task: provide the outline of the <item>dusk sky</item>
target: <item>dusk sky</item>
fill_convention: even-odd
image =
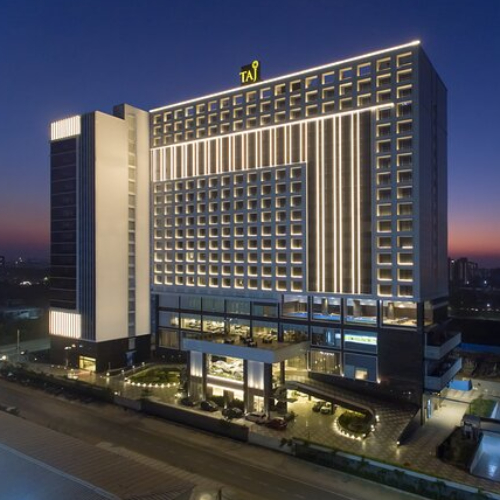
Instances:
[[[276,1],[200,0],[196,1],[140,0],[0,0],[0,97],[2,118],[0,124],[0,255],[47,256],[49,237],[49,184],[48,129],[50,121],[94,110],[110,112],[115,104],[126,102],[147,110],[155,107],[237,86],[240,66],[260,58],[264,79],[419,39],[448,89],[449,179],[449,254],[454,257],[467,256],[487,267],[500,266],[500,95],[500,0],[338,0]]]

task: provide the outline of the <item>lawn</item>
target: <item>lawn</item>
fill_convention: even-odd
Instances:
[[[152,383],[155,384],[178,383],[180,374],[178,370],[174,368],[164,367],[153,367],[134,374],[134,375],[128,377],[131,382],[140,383],[144,383],[148,384]]]
[[[476,416],[489,418],[491,415],[496,403],[495,401],[489,399],[485,399],[481,396],[472,401],[470,405],[470,409],[469,413]]]

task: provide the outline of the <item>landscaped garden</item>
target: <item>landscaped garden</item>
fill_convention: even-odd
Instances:
[[[180,377],[180,370],[172,367],[164,367],[158,366],[143,370],[128,377],[128,381],[134,384],[151,384],[158,385],[179,383]]]
[[[495,400],[485,399],[481,396],[473,400],[470,405],[470,409],[469,413],[476,416],[481,417],[489,418],[491,416],[496,404]]]
[[[372,418],[369,413],[365,413],[347,410],[338,417],[338,424],[341,430],[343,430],[353,437],[363,438],[367,436],[371,429],[372,422]]]

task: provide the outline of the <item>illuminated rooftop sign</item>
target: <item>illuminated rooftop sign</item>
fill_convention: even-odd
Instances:
[[[260,62],[261,61],[255,60],[252,63],[241,67],[240,76],[240,81],[241,85],[247,85],[256,83],[261,81]]]

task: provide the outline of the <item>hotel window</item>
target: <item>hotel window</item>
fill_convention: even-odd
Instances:
[[[398,223],[398,231],[401,232],[408,232],[413,230],[413,222],[410,218],[410,220],[406,219],[407,220],[399,220]]]
[[[411,253],[398,253],[398,264],[401,265],[413,265],[413,254]]]
[[[327,103],[323,104],[322,108],[322,112],[325,113],[329,113],[334,111],[335,110],[335,106],[334,102],[329,102],[331,103]]]
[[[357,73],[358,77],[363,77],[367,76],[371,74],[371,63],[367,63],[358,66]]]
[[[398,247],[404,249],[412,249],[413,247],[413,238],[408,236],[401,236],[403,237],[398,237]]]
[[[348,110],[352,109],[353,105],[353,101],[352,98],[348,98],[340,100],[340,109],[343,110]]]
[[[218,108],[217,101],[210,101],[208,105],[208,108],[209,112],[212,112],[217,110]]]
[[[408,199],[412,198],[412,188],[410,187],[401,187],[403,188],[398,188],[397,193],[397,198],[400,199]]]
[[[267,99],[271,97],[271,88],[268,87],[260,90],[260,98],[263,99]]]
[[[352,92],[352,83],[346,83],[348,84],[344,84],[340,85],[340,92],[339,92],[341,96],[350,95]]]
[[[367,106],[371,104],[371,94],[367,94],[358,97],[358,106]]]
[[[279,96],[285,94],[286,90],[286,85],[284,84],[279,84],[274,87],[275,92],[275,96]]]
[[[401,54],[397,56],[397,63],[398,67],[405,66],[411,64],[412,60],[412,54],[410,53],[404,53],[406,54]]]
[[[410,138],[404,138],[402,139],[398,139],[397,141],[397,145],[398,151],[408,151],[412,149],[412,139]]]
[[[303,319],[307,320],[308,316],[308,296],[288,295],[283,295],[282,313],[284,317],[289,317],[297,319]]]
[[[382,137],[390,135],[391,131],[391,125],[389,124],[385,124],[383,125],[378,125],[377,128],[377,137]]]
[[[384,141],[378,141],[377,144],[377,152],[380,153],[387,153],[391,151],[391,142],[390,140],[386,140]]]
[[[322,84],[325,85],[331,84],[334,83],[334,72],[332,71],[333,72],[324,73],[322,76]]]
[[[410,84],[409,86],[401,87],[400,86],[397,90],[397,98],[406,98],[411,97],[412,93],[412,87]]]
[[[413,287],[409,285],[400,285],[398,288],[398,296],[403,297],[412,297],[413,295]]]
[[[377,168],[380,169],[390,168],[391,164],[391,160],[390,156],[384,156],[386,157],[381,157],[377,158]]]
[[[378,109],[377,112],[377,120],[383,121],[381,120],[387,120],[391,118],[391,108],[387,108],[383,109]]]
[[[383,58],[385,59],[381,59],[377,60],[377,71],[383,71],[389,69],[391,64],[390,62],[390,58]]]
[[[377,260],[379,265],[387,265],[392,263],[392,254],[388,253],[380,253],[379,255],[378,253],[378,258]]]
[[[390,85],[391,81],[391,75],[389,74],[385,75],[384,75],[377,77],[377,87],[382,87]]]
[[[311,91],[313,92],[308,92],[306,95],[306,102],[309,103],[316,102],[318,99],[318,92],[316,91]],[[292,104],[293,106],[297,106],[301,104],[300,103],[301,99],[297,99],[297,102]],[[300,96],[295,96],[298,97]]]
[[[381,91],[377,92],[377,103],[381,103],[390,101],[391,97],[391,91],[389,90],[383,90],[385,91]]]
[[[290,83],[290,92],[293,92],[300,91],[302,87],[302,82],[301,80],[297,80]]]
[[[392,212],[391,208],[392,208],[390,204],[386,204],[388,205],[378,205],[377,210],[378,217],[379,216],[390,216]]]
[[[362,80],[358,81],[357,88],[359,93],[367,92],[371,91],[371,80],[369,79],[364,79],[366,80]]]
[[[341,69],[339,74],[340,76],[340,80],[344,80],[349,79],[353,77],[353,72],[352,68],[343,68],[345,69]]]
[[[335,95],[335,91],[334,87],[330,87],[322,90],[322,96],[323,100],[333,99]]]
[[[345,322],[348,323],[370,325],[376,325],[377,321],[377,301],[368,299],[346,299],[346,311]]]
[[[412,103],[401,103],[397,105],[397,116],[400,117],[404,117],[411,116],[412,112]]]
[[[387,301],[383,301],[382,311],[383,309],[383,323],[389,325],[393,325],[409,327],[415,327],[417,324],[417,308],[415,302]]]
[[[311,350],[309,354],[309,370],[318,373],[323,373],[331,375],[342,375],[342,358],[341,353],[333,352],[325,352],[317,350]]]
[[[384,280],[391,280],[392,278],[392,270],[390,269],[383,269],[383,268],[378,270],[378,279],[383,281]]]
[[[410,133],[412,130],[412,122],[413,121],[409,120],[408,121],[404,121],[398,122],[397,127],[397,133],[400,134]]]
[[[399,71],[397,74],[397,79],[398,83],[406,82],[412,79],[412,71],[410,68],[409,70]]]
[[[312,315],[314,320],[325,321],[331,321],[340,322],[341,316],[341,298],[315,296],[317,297],[313,297],[312,310]]]
[[[392,295],[392,289],[391,285],[383,284],[379,285],[378,286],[378,294],[382,296],[388,296]]]
[[[397,156],[397,166],[400,167],[411,167],[412,165],[412,155],[410,154],[403,154]]]
[[[313,76],[306,78],[306,89],[314,88],[318,87],[319,83],[319,79],[318,76]]]
[[[194,114],[194,107],[192,106],[190,106],[185,109],[185,116],[188,117],[193,116]]]
[[[377,174],[377,185],[380,186],[390,186],[391,184],[391,174],[389,173],[384,173],[380,174]]]
[[[378,224],[378,232],[390,232],[391,230],[391,221],[379,221]]]
[[[398,272],[398,280],[401,281],[412,281],[413,279],[413,270],[411,269],[399,269]]]
[[[391,248],[392,244],[391,239],[391,237],[379,237],[377,238],[378,242],[378,248],[383,249]]]

